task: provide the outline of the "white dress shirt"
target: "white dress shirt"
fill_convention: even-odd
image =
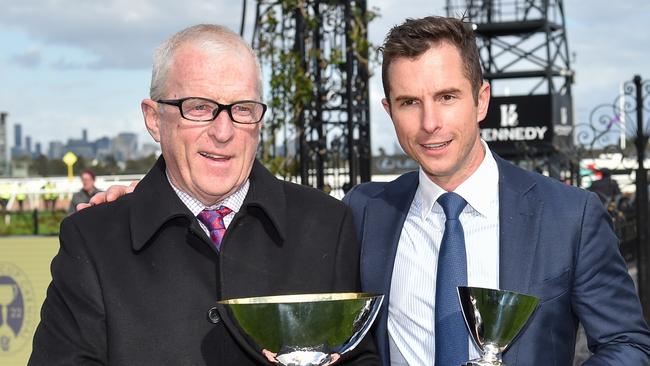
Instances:
[[[239,211],[248,192],[250,184],[248,178],[239,189],[232,194],[216,204],[211,206],[206,206],[197,199],[176,187],[171,181],[167,173],[167,178],[171,186],[179,198],[187,207],[195,217],[202,211],[206,209],[215,209],[220,206],[224,206],[230,209],[232,212],[223,217],[226,230],[233,219],[235,215]],[[208,237],[210,237],[209,229],[197,218],[197,220],[201,227]]]
[[[388,328],[391,364],[395,366],[406,365],[432,366],[435,362],[435,301],[437,261],[446,219],[442,208],[436,201],[445,191],[429,179],[420,168],[418,187],[401,232],[394,264],[388,309]],[[498,170],[495,159],[483,141],[486,153],[485,157],[477,170],[454,191],[469,202],[460,215],[460,220],[464,230],[467,259],[468,286],[499,288],[499,229]],[[479,351],[468,336],[469,359],[479,357]]]

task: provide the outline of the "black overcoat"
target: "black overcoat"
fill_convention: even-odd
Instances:
[[[359,249],[349,208],[339,201],[313,189],[278,180],[256,160],[250,176],[250,188],[242,207],[230,224],[222,243],[222,254],[218,253],[196,219],[173,191],[166,177],[164,159],[160,159],[132,193],[113,202],[86,209],[65,219],[61,226],[59,251],[51,264],[52,278],[42,310],[29,365],[229,365],[256,365],[268,363],[218,317],[209,318],[207,313],[219,299],[282,294],[355,291],[359,289]],[[379,365],[370,336],[363,343],[344,359],[344,363],[359,365]]]

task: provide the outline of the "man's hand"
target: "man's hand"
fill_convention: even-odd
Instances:
[[[113,201],[126,194],[132,193],[139,181],[132,181],[129,186],[119,185],[113,185],[108,188],[106,192],[99,192],[92,197],[88,203],[81,203],[76,206],[76,211],[79,211],[88,207]]]

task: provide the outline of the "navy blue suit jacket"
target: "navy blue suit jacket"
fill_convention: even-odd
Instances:
[[[613,231],[610,219],[596,195],[520,168],[496,156],[499,173],[499,257],[499,281],[501,289],[531,294],[541,298],[540,305],[518,338],[504,355],[504,361],[508,366],[572,365],[578,323],[582,322],[587,334],[589,348],[594,354],[584,365],[650,365],[650,335],[634,286],[618,248],[618,240]],[[389,365],[387,314],[393,265],[402,228],[418,185],[418,172],[410,172],[389,183],[366,183],[356,187],[343,199],[353,210],[359,237],[362,242],[361,265],[361,278],[364,291],[383,293],[386,297],[374,329],[378,348],[384,364]]]

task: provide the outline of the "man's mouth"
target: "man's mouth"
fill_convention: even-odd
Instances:
[[[199,152],[200,155],[206,158],[213,160],[226,160],[230,158],[229,156],[214,154],[209,153],[205,152]]]
[[[452,140],[451,140],[439,143],[422,144],[422,146],[428,149],[440,149],[445,147],[450,144]]]

